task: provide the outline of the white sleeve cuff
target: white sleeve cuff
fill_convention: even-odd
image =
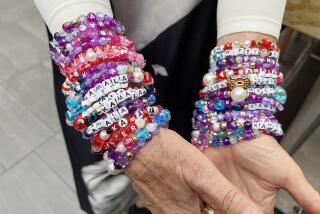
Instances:
[[[106,14],[111,17],[113,17],[111,6],[109,1],[103,0],[34,0],[34,1],[44,20],[48,26],[51,33],[60,32],[62,29],[62,25],[66,22],[79,17],[80,15],[84,14],[84,15],[90,12],[102,12]]]
[[[280,33],[286,0],[243,0],[239,1],[233,0],[219,0],[218,7],[217,17],[218,25],[218,38],[229,34],[243,32],[256,32],[270,35],[278,38]]]

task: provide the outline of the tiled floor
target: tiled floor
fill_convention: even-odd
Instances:
[[[52,77],[48,53],[46,32],[41,18],[31,0],[0,0],[0,39],[1,43],[0,54],[0,187],[0,213],[11,214],[23,213],[28,214],[74,214],[81,213],[77,199],[71,169],[59,125],[53,97]],[[302,165],[309,179],[320,188],[320,175],[313,174],[320,166],[319,155],[320,149],[319,145],[320,129],[295,156],[296,160]],[[281,196],[278,201],[284,210],[290,210],[293,205],[287,198]]]
[[[75,192],[75,188],[71,168],[59,125],[53,94],[53,83],[48,52],[48,46],[45,28],[40,16],[31,0],[0,0],[0,38],[1,42],[0,55],[0,156],[0,213],[7,214],[15,214],[19,213],[30,214],[73,214],[82,213]]]

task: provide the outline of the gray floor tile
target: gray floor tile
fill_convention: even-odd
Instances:
[[[45,26],[45,24],[40,15],[37,14],[33,16],[30,16],[27,18],[17,23],[21,26],[21,27],[31,34],[47,43],[48,43],[48,39],[47,32]]]
[[[6,80],[20,72],[8,59],[0,54],[0,82],[4,82],[2,81]]]
[[[24,156],[49,138],[53,133],[50,129],[33,114],[26,109],[23,104],[19,103],[15,97],[8,92],[5,88],[0,85],[0,131],[1,135],[0,148],[0,161],[7,169],[13,164]]]
[[[24,72],[9,79],[3,82],[3,84],[10,92],[16,96],[18,100],[22,103],[30,110],[35,114],[49,127],[54,131],[60,130],[60,126],[57,113],[54,96],[53,83],[53,78],[52,71],[46,67],[42,63],[38,63],[37,65],[31,67]]]
[[[0,175],[5,169],[5,168],[1,163],[0,166]]]
[[[39,156],[51,169],[57,173],[59,177],[63,179],[71,188],[71,189],[75,190],[74,178],[73,177],[72,170],[64,139],[61,132],[60,134],[57,134],[53,137],[47,142],[39,147],[36,151],[36,152]]]
[[[15,214],[19,213],[28,214],[56,214],[58,213],[73,214],[83,213],[80,210],[75,193],[68,188],[42,161],[42,160],[32,154],[16,165],[10,170],[1,175],[0,180],[0,207],[1,213],[10,214]]]
[[[6,30],[0,30],[0,41],[2,41],[0,50],[0,54],[4,55],[12,63],[19,69],[23,70],[42,61],[43,59],[48,58],[49,54],[48,48],[48,44],[41,39],[38,38],[29,33],[18,25],[14,24],[6,27]]]
[[[11,24],[14,24],[28,17],[27,16],[24,12],[23,12],[15,7],[9,6],[2,6],[0,10],[0,26],[5,27]]]
[[[20,10],[26,14],[30,17],[34,16],[35,15],[39,14],[39,13],[35,5],[33,0],[4,0],[6,1],[12,2],[11,5],[14,4],[15,7]]]

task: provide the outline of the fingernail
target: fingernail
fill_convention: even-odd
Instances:
[[[243,214],[264,214],[259,210],[256,209],[258,208],[249,207],[251,208],[247,208],[244,212]]]

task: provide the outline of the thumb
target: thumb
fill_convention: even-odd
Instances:
[[[285,186],[287,190],[301,207],[303,207],[306,212],[312,214],[319,214],[320,212],[320,196],[319,192],[316,191],[306,179],[303,173],[300,168],[294,174],[293,176],[289,176],[289,180]]]
[[[230,214],[240,213],[247,214],[263,214],[256,205],[240,191],[227,180],[213,164],[212,162],[207,159],[201,159],[201,162],[199,161],[193,163],[194,168],[188,181],[190,186],[210,208],[214,209],[217,213]],[[196,161],[195,159],[192,161]]]

